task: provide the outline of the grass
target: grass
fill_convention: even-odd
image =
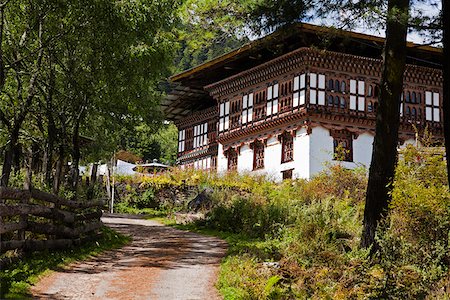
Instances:
[[[163,177],[147,179],[145,183],[155,191],[162,189],[176,190],[186,184],[212,188],[212,208],[203,219],[190,224],[176,225],[174,219],[164,220],[159,215],[158,220],[176,228],[219,237],[228,242],[229,248],[226,256],[222,262],[217,287],[225,299],[447,299],[450,286],[450,193],[447,178],[445,161],[441,154],[434,154],[409,146],[403,152],[396,171],[389,211],[377,230],[377,240],[379,248],[375,255],[369,257],[369,250],[359,249],[367,179],[365,170],[348,170],[339,165],[333,166],[309,180],[290,180],[277,184],[259,177],[239,176],[233,173],[223,177],[213,174],[190,171],[175,173]]]
[[[228,245],[226,256],[221,263],[220,271],[218,281],[216,286],[225,299],[265,299],[273,297],[280,293],[280,289],[276,285],[281,277],[272,274],[270,270],[261,268],[262,262],[273,262],[280,258],[279,250],[281,246],[280,242],[275,239],[252,238],[245,234],[239,233],[232,233],[209,228],[202,226],[197,223],[177,224],[174,219],[164,218],[155,219],[167,225],[178,229],[220,238],[226,241]],[[236,286],[242,286],[243,282],[253,287],[245,290]]]
[[[129,242],[130,238],[114,231],[106,226],[101,229],[102,233],[101,239],[95,241],[89,242],[75,249],[70,249],[58,251],[50,251],[30,253],[18,262],[0,271],[0,297],[10,299],[25,299],[30,297],[30,289],[33,284],[37,283],[41,276],[52,270],[56,270],[65,266],[75,261],[83,260],[101,253],[107,250],[121,247]]]

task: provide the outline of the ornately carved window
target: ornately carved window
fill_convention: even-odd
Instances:
[[[242,124],[246,124],[248,122],[252,122],[253,118],[253,100],[254,94],[252,93],[243,96],[242,103],[243,107],[242,114]]]
[[[365,83],[364,81],[356,80],[350,80],[350,109],[352,110],[365,111]]]
[[[325,105],[325,75],[322,74],[310,73],[310,85],[309,83],[310,89],[310,104],[314,104]]]
[[[281,137],[282,147],[282,155],[281,162],[283,163],[288,162],[293,160],[293,136],[288,132],[284,132]]]
[[[279,85],[280,84],[276,83],[267,88],[267,100],[266,115],[269,116],[273,114],[277,114],[278,112],[278,107],[279,89]]]
[[[207,134],[208,130],[208,123],[204,123],[199,125],[194,126],[194,142],[193,147],[194,149],[197,148],[205,146],[208,144]]]
[[[425,111],[426,119],[427,121],[440,122],[440,118],[439,101],[440,103],[439,97],[439,93],[429,91],[425,91],[425,106],[426,104]]]
[[[228,162],[228,170],[230,171],[237,170],[238,156],[238,154],[236,150],[232,148],[230,149],[229,149],[227,154]]]
[[[333,140],[333,159],[340,161],[349,161],[349,162],[353,161],[353,137],[352,133],[346,130],[337,130],[332,132]]]
[[[186,134],[185,130],[181,130],[179,131],[178,142],[178,152],[180,153],[184,151],[185,149],[185,132]]]
[[[295,107],[300,106],[305,104],[306,83],[306,75],[304,74],[300,74],[302,75],[296,76],[294,77],[293,96],[293,107]]]
[[[264,168],[264,143],[260,141],[256,141],[252,144],[254,153],[253,168],[255,170]]]
[[[225,102],[220,104],[219,109],[219,132],[230,129],[229,128],[229,122],[230,106],[230,102],[228,101]]]

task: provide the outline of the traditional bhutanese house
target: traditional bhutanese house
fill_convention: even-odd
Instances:
[[[340,161],[347,168],[370,164],[382,65],[381,55],[384,39],[364,34],[337,30],[306,24],[297,24],[250,43],[238,49],[191,69],[171,77],[171,90],[162,105],[167,119],[175,122],[179,129],[178,162],[181,167],[192,167],[200,169],[215,169],[219,172],[230,170],[245,172],[264,173],[276,180],[287,178],[309,178],[323,169],[326,162]],[[440,49],[408,43],[407,65],[404,77],[404,91],[401,106],[400,144],[415,142],[417,130],[428,129],[436,139],[442,138],[442,53]]]

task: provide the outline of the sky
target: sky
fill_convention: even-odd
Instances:
[[[429,0],[431,1],[425,1],[422,3],[415,3],[414,6],[413,14],[418,12],[422,13],[427,16],[437,16],[441,8],[441,1]],[[383,28],[377,29],[368,28],[362,24],[351,30],[353,31],[372,35],[376,36],[385,37],[385,32]],[[430,43],[430,40],[423,33],[413,32],[409,32],[406,40],[416,43],[421,44]],[[314,19],[308,23],[316,24],[317,25],[336,26],[339,24],[330,18],[328,20],[320,19]],[[434,44],[431,46],[439,46],[439,42],[438,44]],[[435,3],[435,5],[430,5],[431,2]]]

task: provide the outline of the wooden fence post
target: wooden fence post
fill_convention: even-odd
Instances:
[[[30,148],[27,153],[26,168],[26,174],[24,182],[24,190],[28,191],[28,193],[24,193],[22,197],[21,202],[23,204],[29,204],[30,202],[31,195],[32,181],[32,172],[33,158],[33,154],[31,148]],[[25,240],[26,238],[26,232],[27,228],[18,231],[18,240]],[[28,223],[28,214],[21,214],[19,218],[20,223]]]

